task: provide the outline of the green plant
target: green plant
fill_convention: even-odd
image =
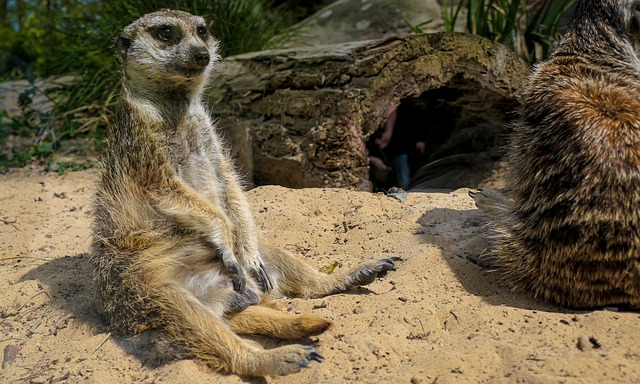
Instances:
[[[37,96],[52,105],[54,101],[50,95],[51,89],[37,83],[35,76],[31,75],[28,80],[28,86],[18,95],[17,104],[20,112],[10,115],[5,111],[0,111],[0,144],[5,145],[8,137],[13,135],[12,146],[10,156],[5,152],[0,160],[6,169],[8,164],[15,166],[20,166],[31,160],[39,159],[41,160],[49,158],[65,139],[74,138],[77,133],[76,126],[73,122],[61,123],[62,118],[56,118],[53,113],[47,106],[36,105],[33,98]]]
[[[433,20],[429,20],[421,22],[417,24],[413,25],[405,15],[403,15],[403,17],[405,24],[409,27],[412,32],[417,34],[425,32],[422,29],[422,27],[426,26],[433,22]]]
[[[45,166],[45,171],[49,172],[54,171],[61,175],[65,173],[66,170],[70,170],[73,172],[93,168],[94,163],[89,161],[85,162],[65,161],[50,161],[46,167]]]
[[[443,0],[443,17],[444,21],[445,31],[449,32],[453,32],[455,29],[455,25],[458,19],[461,10],[465,2],[462,0],[460,0],[457,6],[448,5],[446,0]]]
[[[450,32],[454,31],[459,17],[466,11],[466,32],[476,34],[511,47],[522,57],[529,62],[536,62],[545,58],[557,37],[559,24],[563,15],[571,8],[575,0],[562,1],[548,0],[458,0],[457,4],[453,2],[443,2],[443,15],[445,23],[445,29]]]

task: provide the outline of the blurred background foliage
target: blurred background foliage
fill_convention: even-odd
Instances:
[[[209,21],[211,31],[220,41],[222,55],[226,56],[276,47],[294,34],[293,25],[331,2],[326,0],[90,0],[0,0],[0,81],[23,79],[29,82],[27,89],[20,94],[18,102],[20,113],[10,115],[0,109],[0,172],[13,165],[19,165],[31,159],[49,159],[53,153],[76,152],[83,154],[92,153],[110,116],[109,111],[119,91],[119,74],[111,46],[113,40],[122,27],[144,14],[163,8],[183,9],[203,16]],[[453,30],[459,19],[466,19],[466,30],[509,45],[531,62],[542,59],[553,44],[559,19],[574,1],[532,0],[443,0],[443,16],[447,30]],[[33,102],[39,98],[49,102],[52,107],[45,112]],[[421,32],[419,26],[411,26],[414,32]],[[46,79],[46,85],[37,79]]]
[[[114,0],[107,1],[92,0],[0,0],[0,51],[4,57],[0,62],[0,75],[5,79],[19,77],[25,69],[31,68],[40,76],[48,76],[82,72],[103,68],[112,57],[110,46],[113,39],[122,27],[144,14],[163,8],[184,9],[209,19],[211,31],[221,42],[221,53],[225,56],[268,48],[285,39],[287,27],[299,18],[307,16],[305,9],[310,13],[316,9],[313,4],[321,5],[323,1],[306,1],[304,5],[292,7],[291,1],[261,0]]]
[[[112,42],[121,28],[144,14],[163,8],[183,9],[203,16],[209,21],[211,33],[220,40],[221,54],[226,56],[274,47],[289,37],[289,27],[321,6],[323,1],[307,1],[292,7],[289,1],[267,0],[51,0],[40,1],[28,0],[0,0],[0,81],[26,79],[31,86],[19,96],[20,115],[9,117],[6,112],[0,114],[0,145],[7,146],[7,135],[13,134],[31,139],[26,147],[20,148],[17,142],[10,143],[11,150],[5,149],[0,155],[0,171],[33,158],[46,158],[68,138],[99,138],[101,129],[108,121],[110,108],[119,89],[117,64],[111,48]],[[35,97],[51,100],[53,110],[44,114],[32,104]],[[48,79],[46,88],[35,80],[40,78]],[[85,148],[92,143],[83,142],[78,145]]]
[[[464,32],[480,35],[513,48],[522,58],[531,63],[541,61],[547,56],[558,36],[560,24],[565,14],[574,4],[575,0],[444,0],[443,5],[443,14],[446,31],[453,32],[458,24],[458,20],[462,18],[465,26]]]

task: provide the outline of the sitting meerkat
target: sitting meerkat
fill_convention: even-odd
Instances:
[[[522,290],[557,304],[578,308],[592,308],[617,305],[640,308],[640,59],[638,50],[640,38],[640,0],[578,0],[568,30],[548,59],[535,68],[522,95],[523,102],[508,148],[507,199],[494,191],[482,191],[472,194],[479,208],[494,216],[496,236],[489,261],[503,271],[505,280],[513,289]]]
[[[329,321],[315,314],[296,315],[277,310],[270,297],[278,295],[313,298],[340,292],[355,286],[370,284],[380,274],[392,269],[397,257],[367,261],[343,274],[324,274],[283,250],[262,243],[237,175],[202,100],[203,89],[219,56],[216,41],[208,32],[204,18],[174,10],[164,10],[145,15],[123,29],[114,45],[123,69],[123,88],[121,100],[108,130],[95,201],[94,236],[91,259],[96,264],[94,280],[98,295],[115,331],[130,335],[152,328],[161,329],[190,354],[216,369],[236,374],[258,376],[292,374],[310,365],[311,360],[322,361],[322,356],[311,346],[290,345],[264,350],[242,339],[238,334],[260,334],[286,339],[296,339],[321,333],[329,327]]]

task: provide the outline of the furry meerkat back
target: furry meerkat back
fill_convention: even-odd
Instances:
[[[296,315],[278,310],[272,296],[319,297],[373,282],[380,275],[394,268],[396,258],[366,260],[348,271],[327,275],[283,250],[270,246],[261,239],[237,176],[216,132],[215,127],[201,99],[203,90],[218,58],[217,43],[208,33],[204,19],[181,11],[163,10],[143,16],[124,28],[114,44],[122,65],[123,94],[108,132],[95,199],[92,253],[96,291],[114,330],[123,334],[133,334],[152,328],[161,329],[190,355],[203,361],[212,368],[238,374],[256,376],[292,374],[323,358],[312,346],[294,344],[264,350],[246,341],[238,335],[255,333],[285,339],[296,339],[321,333],[331,325],[329,321],[315,314]]]
[[[508,147],[507,191],[511,202],[481,190],[473,196],[480,208],[493,214],[496,239],[492,252],[493,264],[502,270],[506,282],[515,290],[522,290],[557,304],[581,308],[618,305],[640,308],[640,60],[638,56],[640,33],[640,0],[578,0],[570,27],[546,62],[538,65],[530,76],[522,97],[523,103]]]

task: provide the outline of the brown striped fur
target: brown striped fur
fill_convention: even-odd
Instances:
[[[319,297],[370,283],[381,273],[393,268],[394,258],[367,261],[344,273],[324,274],[283,250],[272,247],[262,241],[236,174],[201,98],[203,89],[218,58],[216,41],[208,35],[204,19],[181,11],[164,10],[146,15],[123,29],[114,46],[123,66],[123,95],[108,133],[95,200],[94,238],[91,258],[96,265],[94,280],[98,297],[116,332],[132,335],[154,327],[163,330],[189,353],[215,369],[238,374],[257,376],[290,374],[310,365],[310,360],[323,361],[313,347],[295,344],[264,350],[242,339],[238,334],[256,333],[289,340],[321,333],[331,325],[329,321],[315,314],[296,315],[278,310],[271,298],[275,296]]]
[[[640,0],[578,0],[573,21],[549,59],[535,67],[522,96],[523,104],[510,141],[508,156],[507,193],[513,203],[500,204],[494,223],[497,235],[493,251],[493,263],[503,271],[506,282],[515,290],[522,290],[557,304],[580,308],[586,308],[618,305],[640,308],[640,60],[636,49],[640,31]],[[493,192],[479,191],[474,197],[481,209],[496,211],[496,200]]]

